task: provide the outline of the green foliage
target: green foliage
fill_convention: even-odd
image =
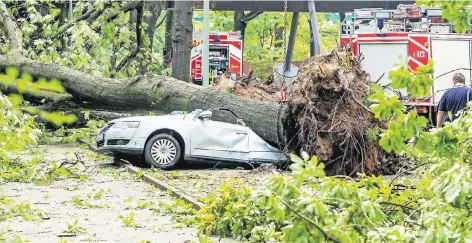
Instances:
[[[0,222],[5,221],[11,218],[18,217],[24,220],[28,221],[35,220],[39,220],[43,217],[44,213],[37,209],[33,209],[30,204],[31,203],[21,202],[18,203],[14,201],[15,200],[0,195]]]
[[[58,80],[54,80],[48,81],[44,78],[39,78],[35,83],[33,80],[33,76],[28,73],[24,72],[20,74],[20,70],[14,67],[7,67],[4,74],[0,74],[0,85],[3,85],[7,87],[14,86],[22,94],[29,94],[38,95],[42,94],[46,91],[57,93],[63,93],[65,92],[64,88]],[[33,115],[38,115],[44,119],[53,123],[58,126],[62,126],[64,124],[74,123],[78,118],[72,114],[65,115],[58,112],[49,112],[30,106],[26,106],[23,110]],[[21,95],[17,94],[10,95],[10,100],[13,107],[17,108],[23,105],[23,99]]]
[[[140,227],[135,221],[135,214],[134,212],[130,212],[128,216],[126,216],[120,215],[119,217],[122,221],[124,226],[127,227],[133,227],[135,228]]]
[[[389,78],[391,81],[391,88],[398,90],[406,88],[407,93],[413,95],[413,97],[421,98],[430,95],[431,87],[433,83],[432,79],[430,77],[433,73],[433,61],[434,60],[430,59],[427,65],[418,67],[413,76],[410,74],[410,70],[406,63],[402,65],[396,70],[389,73]]]
[[[465,33],[469,30],[469,26],[470,6],[472,2],[463,0],[459,1],[450,1],[428,0],[417,0],[416,2],[419,4],[430,7],[440,7],[443,11],[443,18],[447,19],[453,26],[455,31],[459,33]]]
[[[76,207],[85,208],[105,208],[110,207],[106,204],[95,204],[88,201],[85,200],[87,199],[82,198],[79,196],[75,196],[72,198],[72,202]],[[97,199],[102,196],[95,194],[93,197],[93,198]],[[92,195],[88,195],[89,200],[91,197],[92,199]],[[96,197],[98,198],[95,198]]]
[[[86,233],[86,229],[82,227],[78,224],[78,220],[73,221],[75,222],[68,222],[67,224],[67,228],[63,230],[63,233],[68,233],[74,235],[83,234],[81,233]]]
[[[23,44],[27,57],[46,63],[52,62],[92,74],[109,77],[113,75],[119,78],[125,78],[134,76],[139,73],[142,68],[150,74],[159,74],[162,68],[160,60],[156,59],[160,56],[154,53],[148,35],[142,35],[142,47],[138,55],[120,70],[116,71],[116,66],[124,59],[137,49],[135,24],[129,22],[130,12],[120,13],[120,6],[128,2],[113,3],[105,8],[105,4],[110,1],[80,1],[74,5],[72,18],[76,19],[88,10],[93,9],[97,11],[104,10],[102,14],[90,24],[86,18],[76,23],[61,36],[51,39],[50,37],[59,32],[64,26],[58,18],[59,6],[57,1],[45,1],[31,0],[18,5],[15,1],[9,1],[9,9],[15,18],[23,38]],[[112,21],[106,21],[114,13],[119,13],[118,17]],[[72,37],[72,44],[68,45],[68,36]],[[150,16],[150,12],[145,10],[144,16]],[[0,49],[8,49],[7,45],[1,45]],[[142,27],[146,28],[148,24],[144,23]],[[161,38],[154,38],[156,43]]]
[[[154,205],[154,202],[150,201],[149,201],[140,200],[136,202],[136,204],[126,206],[125,210],[126,209],[145,209],[150,207]],[[130,198],[131,200],[127,201],[130,203],[132,202],[132,199]]]
[[[156,209],[152,212],[157,215],[170,215],[173,220],[179,223],[184,224],[187,226],[194,226],[197,222],[196,216],[195,216],[197,212],[193,209],[192,205],[187,203],[181,199],[174,198],[174,204],[169,204],[160,200]]]
[[[220,185],[218,189],[210,194],[204,202],[207,205],[201,209],[198,216],[199,222],[199,231],[205,234],[214,234],[225,237],[229,236],[233,236],[238,239],[244,240],[250,238],[257,238],[267,232],[272,232],[271,230],[261,231],[261,226],[266,226],[273,225],[273,221],[268,219],[267,215],[267,211],[262,209],[251,200],[251,190],[245,186],[244,182],[233,178]],[[253,232],[255,233],[253,237]]]
[[[82,128],[70,129],[66,129],[62,127],[58,129],[51,134],[49,134],[51,138],[60,138],[59,142],[66,143],[75,143],[81,141],[91,145],[95,143],[94,135],[98,134],[99,130],[106,124],[103,120],[88,120],[86,126]]]
[[[370,101],[374,102],[371,109],[377,119],[388,121],[387,125],[388,129],[381,134],[380,145],[388,152],[394,151],[398,153],[403,153],[407,148],[406,141],[418,136],[422,133],[424,128],[426,128],[428,121],[425,117],[418,115],[415,110],[404,113],[405,105],[395,96],[387,97],[380,85],[372,84],[372,93],[369,97]],[[431,59],[427,65],[418,67],[413,76],[407,67],[400,65],[396,70],[389,72],[389,78],[392,82],[391,85],[394,90],[406,89],[408,93],[416,97],[423,97],[430,94],[431,87],[433,82],[430,77],[433,73],[433,63]]]

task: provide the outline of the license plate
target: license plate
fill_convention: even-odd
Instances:
[[[96,141],[102,141],[104,138],[104,134],[102,133],[103,134],[98,134],[96,137]]]

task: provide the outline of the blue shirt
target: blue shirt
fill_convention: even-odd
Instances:
[[[457,86],[459,87],[454,87],[446,91],[442,97],[439,103],[438,107],[438,111],[442,111],[446,112],[445,121],[449,121],[453,121],[458,118],[457,112],[465,108],[468,102],[472,97],[472,88],[463,86]],[[448,116],[449,110],[453,116],[452,120]]]

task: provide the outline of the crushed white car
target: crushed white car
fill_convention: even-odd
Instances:
[[[172,169],[182,161],[203,160],[208,161],[246,163],[256,164],[284,162],[290,160],[280,150],[271,146],[250,129],[235,113],[227,109],[218,109],[232,113],[238,119],[238,124],[233,124],[211,120],[212,114],[211,110],[204,111],[199,109],[190,113],[174,112],[168,115],[158,116],[138,116],[122,118],[110,121],[104,126],[96,137],[97,151],[127,160],[140,159],[150,166],[163,169]]]

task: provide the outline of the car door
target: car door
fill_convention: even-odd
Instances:
[[[195,125],[191,133],[191,157],[203,159],[214,159],[224,161],[234,161],[249,162],[249,128],[244,126],[221,122],[210,120],[195,119]]]

